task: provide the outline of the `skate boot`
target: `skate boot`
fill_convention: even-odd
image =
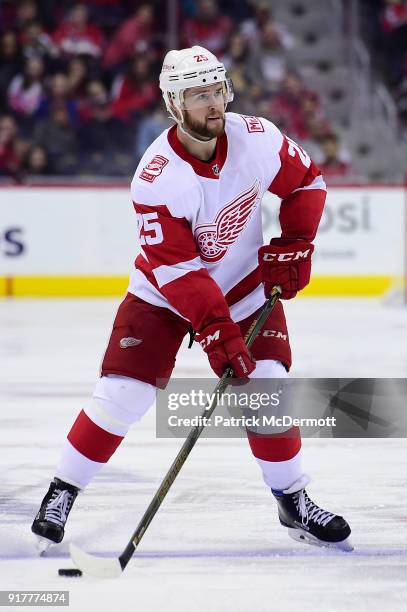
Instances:
[[[38,536],[39,540],[39,551],[44,552],[52,543],[60,543],[64,536],[64,527],[71,509],[79,491],[78,488],[63,481],[57,478],[54,478],[42,502],[38,513],[34,520],[31,528],[32,532]]]
[[[305,489],[310,480],[305,474],[286,490],[271,490],[277,502],[280,524],[288,528],[288,533],[290,537],[297,541],[314,545],[340,549],[349,552],[354,549],[349,539],[351,530],[344,518],[329,512],[316,505],[309,497]]]

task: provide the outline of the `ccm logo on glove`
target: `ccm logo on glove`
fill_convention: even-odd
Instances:
[[[210,343],[220,339],[220,330],[216,330],[213,334],[208,334],[208,336],[199,342],[199,343],[204,350],[208,347]]]
[[[207,325],[199,334],[197,340],[207,354],[209,362],[216,375],[221,377],[225,371],[227,367],[232,367],[235,378],[246,378],[255,368],[255,361],[244,342],[239,326],[230,319],[213,324]]]
[[[288,239],[276,238],[271,240],[270,245],[264,246],[259,249],[259,264],[266,297],[270,296],[271,291],[274,286],[279,286],[281,289],[281,299],[291,299],[302,289],[309,283],[311,271],[311,258],[314,248],[310,242],[303,240],[292,241]]]
[[[265,252],[263,255],[263,262],[277,261],[282,262],[294,261],[298,260],[302,258],[307,259],[312,249],[306,249],[308,250],[286,253],[277,253]]]

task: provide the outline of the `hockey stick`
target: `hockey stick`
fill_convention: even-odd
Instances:
[[[195,444],[199,438],[205,426],[202,417],[199,422],[202,423],[191,430],[158,489],[138,525],[122,554],[117,558],[103,558],[87,553],[74,544],[70,543],[70,553],[72,561],[83,573],[102,578],[114,578],[120,576],[130,560],[142,538]],[[245,336],[245,342],[247,346],[251,346],[267,320],[280,295],[280,287],[274,287],[269,297],[264,304],[258,317],[253,322]],[[228,367],[216,386],[212,395],[212,401],[205,408],[201,416],[210,417],[215,409],[219,400],[229,384],[229,380],[233,375],[233,369]]]

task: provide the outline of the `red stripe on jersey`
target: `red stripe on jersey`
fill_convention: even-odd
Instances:
[[[135,261],[136,268],[142,272],[149,282],[153,284],[157,290],[160,290],[156,280],[152,272],[151,266],[148,262],[142,255],[138,255]]]
[[[260,285],[261,281],[261,277],[260,268],[258,267],[254,270],[235,285],[225,296],[227,302],[229,306],[230,306],[238,302],[248,295],[253,291]]]
[[[254,291],[261,283],[261,278],[260,269],[258,266],[257,268],[235,285],[225,296],[228,306],[232,306]],[[151,271],[151,267],[147,261],[140,255],[136,259],[135,264],[138,270],[143,273],[147,280],[160,292],[160,288],[158,285],[154,276]]]
[[[247,429],[247,436],[253,454],[256,458],[268,461],[285,461],[293,458],[299,451],[301,447],[301,439],[299,427],[294,426],[285,432],[273,435],[267,435],[255,434]]]
[[[82,409],[75,421],[67,437],[70,442],[78,452],[93,461],[101,463],[106,463],[115,451],[123,439],[123,437],[108,432],[97,425],[89,418]]]
[[[177,137],[176,126],[173,126],[168,132],[168,141],[171,147],[179,157],[191,165],[195,173],[200,176],[213,179],[218,180],[220,172],[226,160],[228,146],[227,137],[225,132],[220,136],[217,139],[215,158],[208,162],[201,161],[193,156],[186,150]]]

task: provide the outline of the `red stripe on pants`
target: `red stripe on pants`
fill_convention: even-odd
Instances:
[[[96,462],[105,463],[108,461],[123,439],[123,437],[110,433],[100,427],[91,420],[82,409],[79,414],[70,431],[67,438],[77,451],[89,459]]]
[[[271,435],[256,434],[248,430],[247,431],[248,440],[253,454],[256,458],[268,461],[285,461],[294,457],[299,451],[301,447],[301,440],[300,429],[295,426],[285,432]]]

